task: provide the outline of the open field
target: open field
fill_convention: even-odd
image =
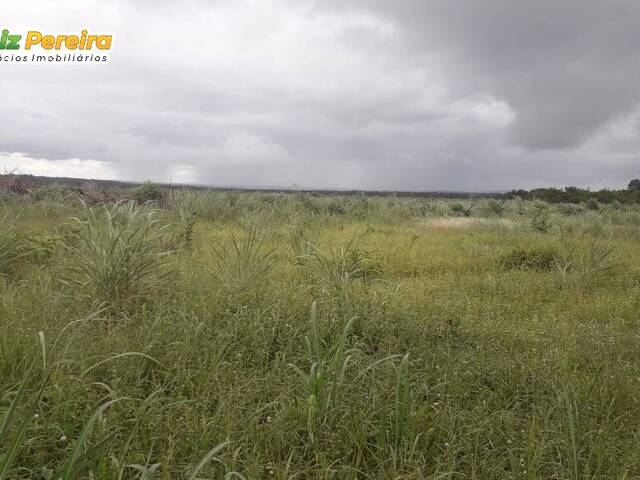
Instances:
[[[0,212],[0,479],[191,479],[200,478],[543,479],[640,478],[640,205],[549,204],[519,200],[458,200],[267,193],[176,191],[143,205],[123,202],[84,207],[68,189],[52,185],[33,194],[5,196]]]

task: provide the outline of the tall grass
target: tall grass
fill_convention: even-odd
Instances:
[[[66,279],[66,283],[80,288],[93,302],[97,308],[105,308],[116,314],[129,311],[156,288],[166,273],[163,269],[163,252],[159,252],[155,242],[161,228],[153,217],[153,212],[137,206],[132,202],[122,202],[109,206],[86,209],[86,219],[74,218],[73,221],[79,229],[74,234],[73,242],[67,244],[71,275]]]
[[[360,279],[367,280],[375,278],[380,272],[380,267],[369,252],[359,246],[357,237],[351,238],[346,244],[338,246],[332,246],[325,252],[309,241],[294,237],[292,244],[295,259],[308,272],[317,278],[324,280],[330,285],[339,286],[343,285],[345,281]]]
[[[174,224],[178,231],[179,239],[186,248],[191,248],[193,242],[195,225],[197,218],[196,208],[197,208],[198,197],[192,192],[172,191],[169,197],[169,201],[172,211],[176,217]]]
[[[23,212],[9,230],[28,245],[12,250],[29,253],[9,261],[11,276],[0,288],[0,471],[5,479],[44,479],[349,478],[374,479],[634,478],[638,475],[640,339],[637,334],[640,291],[640,217],[636,206],[569,209],[543,204],[551,227],[545,232],[532,229],[533,203],[508,200],[495,209],[488,200],[474,201],[471,217],[500,216],[508,228],[488,228],[497,220],[468,221],[424,218],[465,215],[451,210],[455,200],[196,191],[163,200],[160,211],[125,203],[87,208],[71,203],[63,208],[40,209],[47,197],[8,202],[1,211]],[[81,318],[102,307],[101,313],[67,328],[70,316]],[[28,252],[52,241],[45,259]],[[136,321],[112,321],[122,316]]]
[[[17,215],[13,214],[10,212],[6,212],[0,216],[0,275],[6,275],[9,271],[11,264],[22,255],[21,249],[22,245],[22,239],[16,234],[15,227],[17,220]]]
[[[308,353],[311,364],[307,372],[296,366],[294,368],[306,386],[307,392],[307,421],[310,435],[313,439],[314,426],[317,421],[324,422],[337,401],[351,357],[347,348],[347,343],[355,318],[351,319],[345,326],[341,334],[334,339],[328,341],[322,338],[320,331],[320,322],[315,301],[311,307],[307,334],[305,339]]]
[[[256,298],[262,294],[271,273],[275,266],[274,249],[267,246],[265,240],[260,235],[257,225],[252,223],[244,229],[243,235],[231,234],[231,239],[221,242],[213,246],[213,251],[215,255],[215,269],[210,272],[230,297],[231,301],[241,305]]]

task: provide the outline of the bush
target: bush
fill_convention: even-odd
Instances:
[[[505,211],[504,202],[494,199],[489,199],[484,208],[485,214],[488,216],[501,217]]]
[[[578,215],[583,212],[583,208],[579,205],[567,203],[557,205],[557,211],[562,214],[568,216],[573,216]]]
[[[544,233],[548,232],[551,228],[551,224],[549,218],[548,209],[545,204],[536,204],[534,207],[534,211],[533,216],[531,221],[531,225],[534,230]]]
[[[451,210],[454,214],[463,216],[467,217],[471,216],[472,212],[471,206],[467,206],[461,203],[457,202],[452,204],[451,204],[450,208]]]
[[[598,201],[594,198],[590,198],[586,203],[587,209],[591,210],[592,211],[596,211],[600,209],[600,205]]]
[[[158,185],[153,183],[149,181],[145,181],[139,188],[135,189],[133,193],[134,197],[139,204],[143,204],[152,201],[158,201],[163,198],[163,194],[162,189]]]
[[[500,267],[506,270],[522,269],[546,271],[551,270],[556,264],[556,260],[560,254],[554,247],[525,247],[521,246],[515,248],[510,252],[501,256],[499,262]]]

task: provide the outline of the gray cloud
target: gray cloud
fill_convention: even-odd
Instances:
[[[551,3],[532,0],[514,2],[510,0],[492,0],[485,2],[470,0],[452,2],[445,0],[399,0],[393,3],[381,0],[339,1],[334,7],[377,12],[403,26],[407,42],[416,52],[435,51],[446,57],[451,74],[450,79],[462,92],[484,90],[506,100],[519,114],[511,129],[513,142],[529,148],[569,148],[577,146],[606,123],[637,108],[640,98],[637,80],[640,76],[640,33],[637,20],[640,16],[640,3],[629,0],[575,0]]]
[[[6,26],[23,30],[35,25],[53,32],[80,30],[80,26],[117,33],[111,64],[99,67],[3,65],[0,151],[24,153],[24,158],[40,159],[63,176],[71,158],[74,174],[86,164],[88,175],[102,162],[123,179],[187,180],[215,184],[279,186],[294,184],[316,187],[403,189],[493,189],[567,184],[619,186],[640,173],[639,111],[640,32],[637,28],[640,6],[636,1],[571,0],[557,4],[536,1],[354,0],[244,0],[232,3],[191,0],[184,2],[65,1],[55,7],[42,0],[7,5]]]

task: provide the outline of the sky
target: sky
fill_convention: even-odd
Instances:
[[[101,65],[46,65],[0,64],[0,170],[45,175],[234,186],[398,190],[494,191],[545,186],[623,187],[640,174],[640,3],[636,0],[482,0],[136,0],[23,0],[3,4],[2,27],[21,32],[37,29],[50,34],[78,33],[82,28],[115,35],[109,63]]]

